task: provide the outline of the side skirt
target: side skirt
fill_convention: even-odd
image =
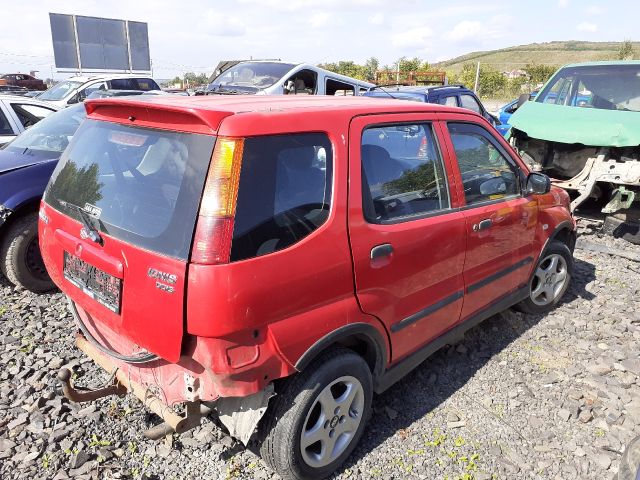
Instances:
[[[374,389],[377,394],[382,393],[418,366],[434,353],[447,344],[460,337],[467,331],[486,319],[527,298],[529,294],[529,287],[528,284],[496,300],[489,305],[483,310],[477,313],[403,359],[388,369],[379,377],[375,381]]]

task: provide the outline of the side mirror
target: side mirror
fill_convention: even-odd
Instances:
[[[528,101],[529,101],[530,95],[531,94],[525,93],[519,96],[516,106],[516,110],[518,108]]]
[[[539,195],[540,194],[545,194],[549,192],[551,188],[551,183],[550,179],[547,175],[537,172],[533,172],[528,175],[526,185],[526,193]]]
[[[507,190],[507,186],[505,180],[501,177],[496,177],[485,181],[481,183],[479,188],[482,195],[490,196],[493,195],[501,195],[505,194]]]

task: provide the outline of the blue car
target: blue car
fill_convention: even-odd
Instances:
[[[60,157],[80,124],[86,115],[84,104],[81,103],[50,115],[31,127],[5,146],[0,152],[0,270],[11,283],[37,293],[48,291],[56,288],[47,273],[42,260],[38,243],[38,214],[40,202],[49,179]]]
[[[507,126],[512,115],[518,108],[518,103],[519,99],[515,99],[503,106],[498,110],[498,116],[500,123]],[[529,100],[534,100],[538,92],[534,91],[529,94]]]
[[[481,115],[486,119],[503,135],[508,130],[508,126],[503,126],[498,118],[489,113],[482,104],[480,100],[474,92],[462,85],[426,86],[406,86],[394,85],[392,86],[377,86],[372,88],[362,95],[379,98],[391,98],[404,100],[417,101],[464,108],[471,110]]]

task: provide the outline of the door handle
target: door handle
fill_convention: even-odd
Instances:
[[[370,255],[371,261],[377,258],[389,256],[393,253],[394,249],[393,249],[392,245],[387,243],[388,244],[384,244],[376,246],[371,249]]]
[[[472,230],[475,232],[487,229],[491,227],[493,223],[491,219],[484,219],[478,223],[473,225]]]

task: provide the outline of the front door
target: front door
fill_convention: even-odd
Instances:
[[[457,209],[459,200],[454,189],[450,189],[447,178],[452,168],[443,161],[438,134],[426,114],[415,114],[414,119],[405,114],[358,117],[351,123],[350,142],[349,234],[354,264],[356,295],[363,311],[376,316],[384,323],[391,338],[393,361],[399,359],[450,328],[458,321],[463,301],[463,270],[466,240],[464,214]]]
[[[447,129],[450,135],[450,151],[454,157],[459,169],[465,205],[462,209],[466,225],[467,251],[464,268],[464,277],[466,292],[461,318],[466,319],[526,283],[534,260],[533,247],[537,210],[537,204],[521,195],[522,174],[516,162],[495,136],[482,126],[474,123],[448,122]]]

